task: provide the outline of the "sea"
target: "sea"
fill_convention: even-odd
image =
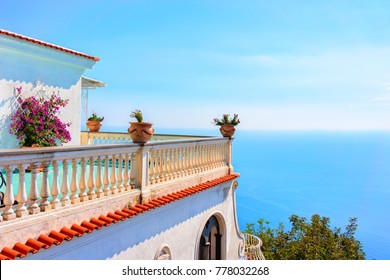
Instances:
[[[233,143],[233,164],[235,172],[240,173],[236,195],[237,201],[236,208],[240,230],[244,231],[248,223],[255,223],[261,218],[269,221],[271,227],[276,227],[282,222],[288,230],[290,215],[295,214],[308,219],[314,214],[330,218],[331,229],[338,227],[344,232],[350,218],[357,218],[358,227],[355,236],[362,244],[367,259],[390,260],[390,132],[382,131],[267,131],[241,130],[237,127]],[[156,129],[156,133],[219,136],[218,128],[210,129]]]

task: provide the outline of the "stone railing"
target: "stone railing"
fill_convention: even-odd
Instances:
[[[233,172],[231,153],[231,140],[227,138],[209,138],[205,139],[195,139],[152,142],[143,145],[131,144],[90,145],[61,147],[0,150],[0,169],[6,180],[4,206],[0,208],[1,218],[5,221],[11,220],[43,212],[47,212],[93,200],[104,199],[117,194],[139,190],[140,201],[146,201],[165,192],[171,192],[181,188],[185,185],[194,184],[228,174]]]
[[[92,144],[109,144],[128,143],[132,143],[129,133],[111,132],[93,132],[81,131],[80,143],[81,145]],[[183,139],[206,138],[210,138],[203,136],[196,136],[165,134],[154,134],[151,139],[151,141],[162,141]]]
[[[260,238],[256,236],[250,234],[244,233],[245,239],[245,245],[244,254],[247,260],[265,260],[265,258],[261,250],[262,242]]]

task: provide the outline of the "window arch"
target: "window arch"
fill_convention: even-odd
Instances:
[[[171,251],[169,245],[165,244],[162,244],[157,251],[154,259],[157,260],[172,260],[172,256]]]

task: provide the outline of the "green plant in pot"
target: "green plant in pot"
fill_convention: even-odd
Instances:
[[[240,122],[240,120],[238,118],[238,114],[234,114],[233,118],[231,118],[229,114],[223,114],[222,119],[214,118],[213,123],[215,125],[220,126],[220,131],[223,137],[230,137],[230,138],[234,135],[235,131],[235,126],[237,126]]]
[[[99,117],[94,111],[91,116],[87,119],[87,123],[86,124],[90,132],[99,132],[100,129],[102,125],[101,123],[104,119],[104,117]]]
[[[134,143],[144,143],[148,142],[154,133],[154,128],[152,128],[153,124],[148,122],[144,122],[143,120],[143,116],[142,111],[138,109],[131,112],[130,117],[134,118],[138,121],[134,122],[130,122],[130,126],[128,129],[128,131]]]

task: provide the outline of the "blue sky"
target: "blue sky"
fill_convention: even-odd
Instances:
[[[87,71],[84,75],[107,83],[107,87],[90,92],[89,109],[105,116],[104,126],[127,126],[132,109],[143,110],[145,121],[151,121],[159,128],[213,128],[212,119],[226,113],[239,113],[242,129],[386,129],[390,129],[390,2],[372,0],[304,1],[300,0],[250,1],[191,1],[144,1],[138,0],[98,1],[31,1],[1,0],[0,28],[87,53],[101,59],[92,70]]]

